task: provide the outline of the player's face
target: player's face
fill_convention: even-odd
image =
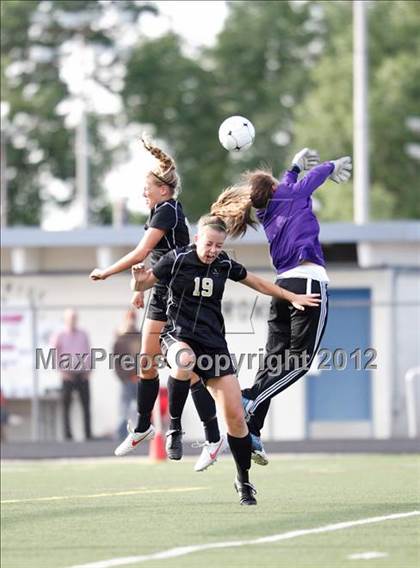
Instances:
[[[201,227],[195,238],[198,256],[201,261],[207,264],[211,263],[215,260],[222,250],[226,238],[226,234],[209,227]]]
[[[158,185],[156,178],[152,175],[148,175],[145,184],[143,193],[147,207],[151,209],[158,203],[167,200],[169,195],[166,186]]]

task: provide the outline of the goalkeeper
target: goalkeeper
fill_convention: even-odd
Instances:
[[[268,170],[256,170],[244,174],[242,183],[225,190],[211,208],[212,213],[224,219],[231,237],[243,235],[248,227],[256,224],[252,216],[252,208],[256,209],[257,220],[262,224],[269,244],[271,259],[277,273],[276,285],[298,294],[319,293],[322,300],[320,304],[300,311],[273,296],[268,323],[268,336],[263,366],[258,372],[252,387],[242,391],[245,413],[252,439],[254,461],[265,466],[268,460],[260,438],[260,434],[272,398],[289,387],[306,373],[320,345],[326,326],[328,311],[327,289],[329,280],[319,239],[319,224],[312,208],[312,193],[329,178],[338,183],[346,182],[350,178],[352,166],[350,156],[319,164],[319,157],[315,151],[305,148],[294,156],[291,167],[278,182]],[[306,170],[311,170],[299,180],[298,175]],[[272,360],[280,362],[272,371]],[[305,352],[308,358],[303,365],[302,356]],[[286,354],[291,356],[285,361]]]

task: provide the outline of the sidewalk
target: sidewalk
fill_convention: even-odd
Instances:
[[[420,453],[420,439],[361,440],[344,439],[346,440],[318,440],[265,442],[264,446],[268,453],[396,453]],[[1,443],[1,459],[40,459],[94,457],[112,457],[119,441],[105,440],[94,440],[87,442],[29,442]],[[184,455],[197,455],[197,450],[191,447],[191,442],[184,442]],[[148,455],[149,444],[139,446],[134,455]]]

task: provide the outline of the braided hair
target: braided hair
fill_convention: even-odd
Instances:
[[[158,161],[158,164],[150,172],[156,179],[157,185],[167,185],[173,196],[176,197],[180,191],[180,179],[176,169],[176,165],[174,159],[154,144],[143,135],[141,140],[146,150],[152,154]]]

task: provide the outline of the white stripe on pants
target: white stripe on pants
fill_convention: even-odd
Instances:
[[[321,293],[321,306],[313,352],[307,368],[300,367],[291,371],[291,372],[281,378],[269,387],[258,396],[248,410],[251,415],[252,415],[260,404],[269,398],[274,397],[278,390],[285,387],[289,383],[293,382],[300,373],[306,374],[319,348],[321,337],[327,314],[327,305],[326,282],[319,282]]]

